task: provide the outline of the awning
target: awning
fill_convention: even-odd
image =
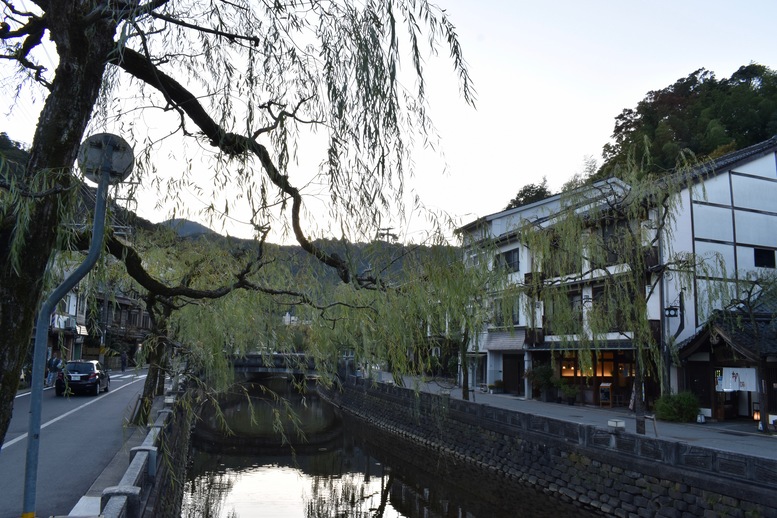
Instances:
[[[524,351],[525,334],[525,330],[517,330],[513,332],[502,331],[498,332],[489,332],[482,348],[489,351]]]
[[[86,326],[81,325],[77,325],[77,334],[81,336],[87,336],[88,334],[88,332]]]

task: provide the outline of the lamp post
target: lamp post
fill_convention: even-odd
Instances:
[[[81,145],[78,156],[78,164],[84,171],[85,176],[98,184],[97,190],[92,237],[87,257],[49,296],[43,303],[37,317],[34,342],[30,411],[26,458],[22,518],[35,518],[36,489],[41,423],[41,411],[45,362],[45,355],[48,339],[48,321],[57,304],[92,268],[99,257],[103,242],[108,186],[122,182],[128,177],[134,164],[134,158],[130,146],[121,138],[115,135],[104,133],[91,136]]]

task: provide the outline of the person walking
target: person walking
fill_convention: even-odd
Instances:
[[[48,369],[48,374],[46,382],[43,386],[52,386],[56,378],[57,374],[62,368],[62,361],[59,357],[59,353],[56,351],[54,351],[47,365]]]
[[[127,365],[127,356],[126,351],[122,351],[120,359],[121,363],[121,372],[125,372]]]

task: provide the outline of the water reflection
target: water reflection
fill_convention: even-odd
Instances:
[[[279,447],[293,447],[294,451],[317,449],[323,444],[330,443],[342,433],[342,426],[333,409],[321,401],[312,385],[304,394],[299,392],[295,383],[284,378],[267,378],[262,383],[246,384],[219,398],[219,408],[209,405],[201,410],[192,440],[198,449],[219,453],[234,451],[242,453],[276,453]],[[225,431],[222,421],[226,421],[229,432]]]
[[[321,430],[322,434],[306,431],[309,446],[295,449],[295,455],[280,445],[278,435],[266,435],[267,427],[247,428],[248,436],[234,437],[214,443],[198,437],[187,477],[183,514],[187,517],[240,518],[263,516],[320,518],[327,517],[426,517],[469,517],[473,518],[530,516],[535,517],[594,516],[578,508],[556,501],[541,493],[468,468],[419,448],[350,419],[340,421],[328,405],[308,394],[302,407],[320,407],[306,410],[308,416],[318,416],[322,418],[317,424],[309,423],[307,417],[299,422]],[[237,409],[227,415],[244,419]],[[266,400],[254,407],[269,406]],[[302,404],[300,396],[296,395],[296,404]],[[234,438],[238,446],[229,444]],[[268,446],[274,441],[274,451]],[[257,435],[257,428],[265,431]]]

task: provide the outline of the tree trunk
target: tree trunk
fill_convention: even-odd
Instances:
[[[163,346],[158,359],[158,363],[159,367],[157,371],[155,392],[154,390],[154,397],[164,395],[165,387],[165,382],[169,366],[167,347]]]
[[[107,56],[113,47],[114,22],[103,21],[83,27],[79,22],[85,14],[77,10],[91,8],[90,2],[60,2],[46,18],[50,36],[57,46],[59,62],[35,132],[28,164],[22,180],[29,187],[35,179],[44,179],[43,186],[67,188],[73,185],[71,170],[100,89]],[[54,248],[63,210],[64,196],[52,195],[39,198],[31,205],[29,213],[8,211],[0,223],[0,350],[0,443],[4,440],[12,414],[13,404],[23,363],[27,357],[36,314],[43,296],[42,283],[48,262]],[[16,239],[21,245],[15,253],[12,248]]]
[[[646,435],[646,423],[644,403],[643,384],[644,377],[642,370],[642,362],[640,356],[640,351],[635,350],[636,354],[635,358],[634,407],[636,427],[636,433],[642,435]]]
[[[467,352],[468,348],[469,334],[469,330],[466,325],[465,328],[461,343],[461,349],[462,387],[462,399],[469,402],[469,371],[468,367],[469,365]]]
[[[158,379],[162,370],[159,364],[159,354],[158,350],[162,346],[158,345],[148,355],[147,361],[148,365],[147,376],[144,383],[144,387],[141,399],[140,411],[135,417],[135,424],[142,425],[146,425],[149,421],[151,410],[158,386]]]

